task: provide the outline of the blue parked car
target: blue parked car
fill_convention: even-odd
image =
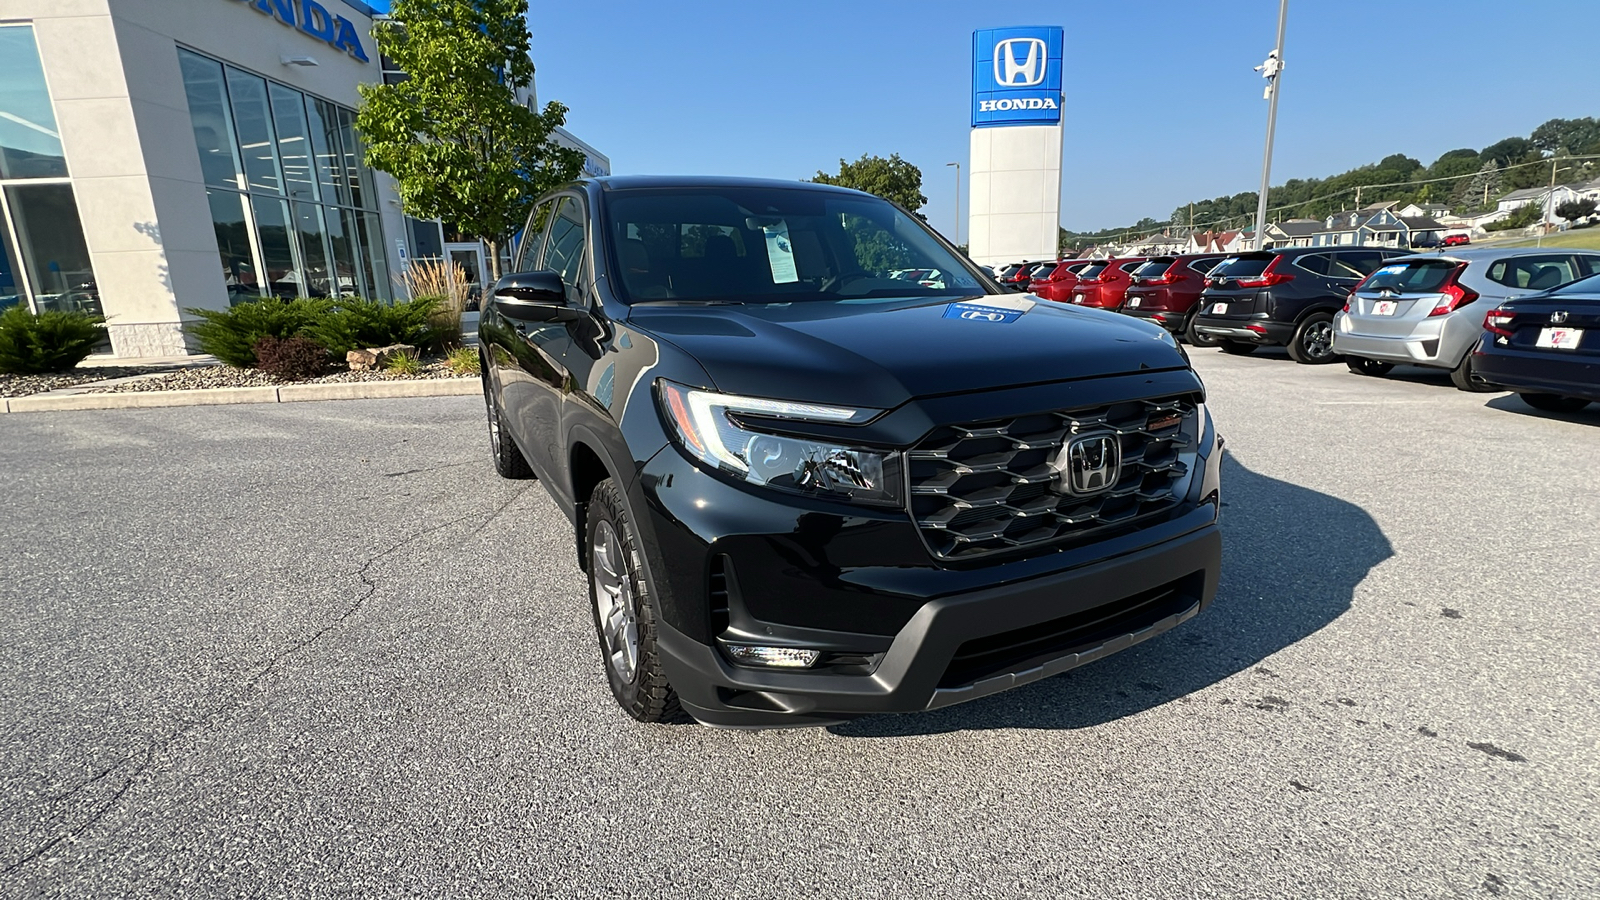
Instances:
[[[1484,322],[1485,331],[1474,354],[1474,370],[1484,379],[1518,393],[1522,400],[1538,410],[1572,413],[1600,400],[1600,275],[1582,279],[1548,292],[1506,301],[1487,313]]]

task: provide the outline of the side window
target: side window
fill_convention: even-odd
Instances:
[[[549,221],[551,211],[560,198],[539,204],[531,214],[521,239],[518,244],[516,258],[513,263],[512,272],[527,272],[535,270],[537,262]]]
[[[1329,274],[1329,257],[1325,254],[1308,254],[1300,257],[1295,263],[1297,267],[1312,273],[1325,276]]]
[[[1208,273],[1220,263],[1223,259],[1216,257],[1193,260],[1188,266],[1193,270],[1202,274]]]
[[[1571,256],[1551,254],[1515,257],[1496,261],[1488,270],[1488,278],[1510,288],[1533,290],[1546,290],[1581,277]]]
[[[1593,256],[1583,255],[1577,257],[1580,268],[1585,275],[1592,276],[1600,273],[1600,256]]]
[[[1385,254],[1370,250],[1356,250],[1338,254],[1339,261],[1355,272],[1354,276],[1348,276],[1341,272],[1338,277],[1350,277],[1363,278],[1381,266],[1386,258]]]
[[[565,197],[552,217],[544,249],[542,268],[554,271],[560,275],[567,289],[569,303],[586,297],[583,283],[582,272],[587,242],[582,206],[575,198]]]

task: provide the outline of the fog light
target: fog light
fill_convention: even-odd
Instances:
[[[806,668],[814,665],[820,656],[820,651],[810,649],[732,644],[724,644],[724,649],[733,661],[740,664],[754,666],[788,668]]]

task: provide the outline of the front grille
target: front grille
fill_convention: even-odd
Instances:
[[[1098,538],[1111,531],[1139,527],[1180,505],[1194,459],[1199,427],[1196,402],[1186,396],[991,420],[937,428],[907,453],[911,514],[932,554],[941,559],[965,559],[1005,551]],[[1086,497],[1064,491],[1059,457],[1071,437],[1098,433],[1115,435],[1121,450],[1121,475],[1109,488]]]
[[[958,649],[939,684],[939,688],[958,688],[1003,672],[1019,671],[1069,653],[1093,648],[1112,638],[1140,631],[1163,619],[1191,608],[1199,601],[1204,588],[1204,572],[1197,572],[1159,587],[1063,617],[1014,630],[964,642]]]

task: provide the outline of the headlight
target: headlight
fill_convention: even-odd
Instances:
[[[747,482],[800,493],[820,494],[878,504],[900,504],[901,459],[897,452],[860,449],[821,439],[782,436],[753,430],[743,416],[852,425],[869,420],[880,411],[734,396],[689,388],[662,379],[656,382],[664,414],[681,446],[695,458]]]

